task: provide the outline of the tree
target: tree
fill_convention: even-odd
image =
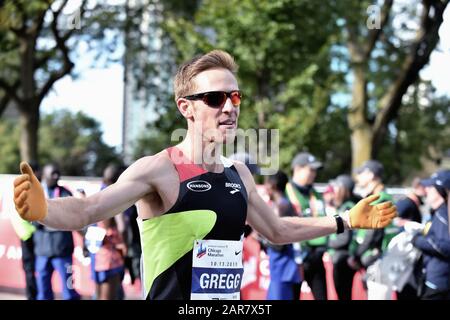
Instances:
[[[177,51],[177,64],[197,54],[206,52],[214,48],[224,49],[232,54],[240,65],[239,82],[244,94],[239,126],[243,128],[276,128],[280,130],[280,157],[282,168],[288,170],[293,156],[300,150],[308,150],[326,162],[319,180],[324,180],[350,170],[368,158],[375,157],[382,161],[392,178],[389,182],[401,182],[411,171],[419,168],[420,162],[410,160],[431,157],[424,145],[442,139],[440,119],[429,117],[419,103],[405,105],[404,100],[408,98],[407,88],[421,83],[418,73],[428,61],[430,52],[435,48],[438,39],[437,34],[446,2],[425,1],[425,6],[416,8],[414,1],[392,6],[388,0],[381,11],[379,29],[368,29],[367,9],[381,1],[352,1],[323,3],[320,7],[308,1],[203,1],[193,14],[186,16],[165,12],[164,27]],[[138,153],[152,152],[169,143],[170,132],[182,125],[183,120],[172,103],[159,105],[161,115],[149,128],[149,134],[140,141]],[[428,110],[439,110],[445,113],[445,101],[431,93],[428,97],[432,106]],[[409,142],[418,137],[424,142],[415,148]],[[398,21],[418,21],[418,27],[411,27]],[[354,59],[354,53],[360,54],[366,49],[365,58]],[[428,134],[424,135],[421,126],[428,124]],[[411,112],[418,112],[420,117],[410,119]],[[402,152],[394,157],[393,149]],[[358,108],[357,104],[362,101],[364,108]],[[443,143],[435,147],[445,148]],[[366,136],[369,140],[357,139]],[[423,12],[422,20],[417,18]]]
[[[155,120],[147,124],[147,131],[140,133],[140,139],[131,146],[133,158],[138,158],[144,155],[153,154],[170,144],[170,133],[176,128],[183,126],[184,119],[180,116],[173,100],[172,78],[177,66],[175,62],[180,53],[173,44],[173,40],[167,28],[166,21],[191,21],[199,5],[199,0],[143,0],[136,2],[126,2],[126,16],[124,32],[126,51],[124,55],[125,79],[125,86],[132,89],[125,92],[125,99],[126,103],[134,104],[139,103],[154,116]]]
[[[63,21],[62,12],[68,1],[59,1],[39,0],[29,1],[19,0],[17,1],[6,1],[1,9],[0,36],[0,42],[3,48],[0,58],[2,65],[2,70],[0,74],[0,87],[3,92],[3,99],[7,99],[19,109],[20,117],[21,137],[20,141],[21,159],[28,161],[37,161],[38,143],[37,134],[40,120],[39,109],[41,103],[56,81],[60,79],[71,72],[74,65],[69,55],[68,41],[77,29],[77,25],[70,25],[67,21]],[[85,9],[86,0],[81,5],[78,13],[81,17]],[[0,103],[3,107],[0,112],[4,110],[5,104]]]
[[[66,75],[74,75],[74,62],[77,51],[77,45],[82,41],[88,45],[91,50],[97,50],[97,64],[113,61],[117,61],[116,53],[123,25],[125,8],[123,4],[110,4],[108,0],[90,2],[82,0],[78,8],[69,8],[69,0],[13,0],[7,0],[0,8],[0,86],[0,117],[9,103],[18,109],[20,116],[21,137],[20,142],[21,160],[36,161],[39,153],[38,144],[39,140],[37,135],[40,121],[40,105],[45,96],[49,93],[55,83]]]
[[[402,181],[406,178],[412,179],[414,174],[422,168],[424,160],[430,160],[439,165],[441,162],[445,151],[450,149],[450,141],[448,137],[450,134],[450,119],[448,116],[450,109],[450,102],[448,97],[435,97],[434,89],[429,82],[424,81],[421,81],[411,86],[403,99],[403,104],[400,112],[400,116],[395,119],[389,129],[385,141],[381,147],[379,153],[379,158],[389,165],[386,166],[386,172],[387,182],[392,183]]]
[[[100,124],[94,119],[89,117],[81,112],[73,114],[66,110],[62,110],[44,116],[41,122],[39,135],[41,138],[41,145],[39,153],[40,164],[45,164],[51,162],[55,162],[59,164],[63,174],[73,176],[101,176],[104,168],[111,162],[121,163],[120,157],[114,148],[107,145],[103,142],[102,137],[103,132],[100,129]],[[20,129],[17,125],[17,121],[10,120],[8,121],[4,120],[0,122],[0,148],[2,151],[2,160],[0,163],[0,173],[7,173],[17,172],[17,165],[20,160],[18,145],[19,135]]]
[[[330,64],[330,48],[337,32],[334,3],[322,3],[320,7],[309,1],[240,1],[235,0],[226,2],[212,1],[204,1],[192,20],[169,16],[165,21],[165,26],[180,54],[178,62],[185,60],[196,54],[206,52],[214,48],[223,49],[231,53],[239,64],[239,82],[244,94],[244,101],[241,107],[240,128],[278,128],[282,137],[280,148],[283,168],[288,168],[293,155],[300,150],[308,147],[313,136],[313,130],[319,123],[328,128],[332,127],[325,121],[331,121],[332,117],[325,119],[321,116],[329,107],[331,90],[341,75],[331,72]],[[334,143],[330,139],[324,139],[326,143],[318,155],[325,155],[324,151]],[[176,108],[173,107],[171,114],[176,115]]]
[[[354,168],[369,158],[377,158],[387,135],[388,127],[398,116],[402,101],[409,87],[418,81],[420,71],[429,62],[430,54],[435,48],[439,41],[439,29],[443,20],[443,13],[448,4],[449,0],[422,0],[420,6],[409,7],[410,3],[398,8],[396,13],[393,9],[393,0],[384,0],[382,7],[372,7],[380,15],[375,17],[373,28],[369,28],[371,22],[364,18],[367,10],[373,1],[356,1],[345,3],[346,12],[345,16],[346,39],[349,55],[350,68],[352,72],[352,100],[348,115],[348,122],[352,131],[351,135],[352,149],[352,163]],[[403,16],[417,22],[417,27],[410,31],[405,23],[400,29],[394,25],[394,21],[399,20]],[[404,37],[409,32],[414,32],[415,36],[408,38]],[[376,89],[371,92],[367,89],[370,84]],[[389,72],[385,72],[384,66],[388,66]]]

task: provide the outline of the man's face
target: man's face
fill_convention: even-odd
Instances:
[[[333,185],[334,194],[335,198],[339,204],[343,204],[342,203],[345,198],[346,194],[346,188],[344,187],[340,184],[335,184],[337,185]]]
[[[365,170],[358,174],[357,174],[356,178],[356,182],[358,186],[358,187],[365,188],[368,186],[371,181],[373,181],[374,177],[374,175],[370,170],[366,169]]]
[[[416,186],[414,190],[415,194],[421,197],[424,197],[426,194],[425,187],[420,184],[417,186]]]
[[[426,201],[429,205],[433,205],[431,204],[435,203],[441,199],[442,199],[442,197],[438,192],[434,186],[427,186],[428,187],[425,187],[426,197]]]
[[[57,184],[60,177],[60,172],[58,168],[52,165],[48,165],[44,167],[42,176],[43,182],[44,182],[50,187],[55,187]]]
[[[314,183],[317,174],[317,170],[308,165],[304,165],[306,166],[296,166],[294,170],[295,170],[295,174],[297,177],[297,182],[301,185],[310,185]]]
[[[192,117],[195,127],[202,135],[203,139],[209,142],[228,143],[234,141],[237,127],[239,112],[239,107],[234,106],[228,97],[223,107],[219,108],[214,108],[207,105],[201,100],[188,101],[192,104]],[[191,81],[195,81],[196,87],[194,94],[212,91],[223,91],[228,92],[239,89],[237,81],[234,75],[228,69],[211,69],[200,73]]]

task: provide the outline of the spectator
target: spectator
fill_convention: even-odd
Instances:
[[[351,300],[352,296],[352,287],[355,270],[349,266],[348,261],[350,254],[350,247],[356,243],[353,241],[353,230],[345,230],[343,233],[330,235],[328,244],[329,251],[333,265],[333,277],[336,291],[339,300]],[[339,175],[336,179],[331,182],[333,191],[333,203],[336,208],[337,214],[341,214],[350,209],[361,199],[353,193],[355,183],[349,175]]]
[[[305,152],[301,152],[295,156],[292,163],[293,174],[292,181],[286,185],[286,192],[298,215],[302,217],[317,217],[326,216],[324,203],[321,195],[312,187],[316,177],[317,170],[323,167],[322,163],[309,153]],[[322,261],[323,255],[326,251],[328,238],[325,236],[306,241],[301,242],[301,249],[302,253],[304,277],[311,289],[316,300],[327,300],[326,276],[325,269]]]
[[[421,183],[419,178],[415,178],[412,183],[412,191],[408,193],[406,197],[396,202],[396,204],[398,211],[398,218],[394,218],[394,223],[398,226],[404,226],[407,221],[412,221],[420,223],[422,222],[422,218],[421,207],[424,203],[425,192],[425,188]],[[407,282],[404,286],[402,290],[397,292],[397,300],[417,300],[418,283],[421,271],[420,269],[421,263],[420,259],[415,262],[413,271]]]
[[[124,274],[124,259],[126,255],[126,247],[114,217],[97,223],[89,227],[85,236],[91,256],[91,265],[92,277],[96,286],[96,299],[101,300],[118,300],[123,298],[123,291],[121,284]],[[101,189],[104,189],[116,182],[123,170],[122,168],[116,165],[110,165],[104,170],[102,186]]]
[[[79,294],[74,290],[72,280],[72,256],[74,248],[73,236],[71,231],[62,231],[38,224],[34,236],[34,242],[36,259],[37,285],[38,292],[37,297],[38,300],[54,300],[54,295],[51,283],[53,271],[56,269],[60,276],[63,296],[64,300],[76,300],[80,299]],[[48,164],[43,168],[42,177],[42,186],[45,194],[48,199],[73,196],[71,192],[62,186],[58,185],[60,174],[59,167],[55,164]]]
[[[267,299],[272,300],[298,300],[300,296],[301,281],[299,265],[295,261],[293,244],[281,245],[275,245],[267,243],[269,259],[270,277],[270,283],[267,294]],[[272,203],[274,211],[279,217],[296,216],[296,212],[284,194],[285,187],[289,179],[284,172],[278,171],[275,175],[267,176],[265,184],[266,189]]]
[[[428,300],[450,300],[450,236],[448,232],[448,210],[447,205],[448,195],[447,191],[449,187],[448,182],[450,178],[450,170],[443,170],[434,174],[428,179],[421,182],[425,187],[426,191],[426,200],[430,206],[433,213],[434,211],[430,229],[426,229],[425,234],[416,236],[413,240],[413,245],[421,250],[423,254],[423,276],[424,280],[423,285],[419,293],[421,299]]]
[[[37,287],[35,273],[35,263],[36,259],[34,251],[34,233],[36,229],[35,225],[32,223],[22,219],[15,211],[11,219],[12,226],[20,239],[22,252],[22,265],[25,275],[25,281],[26,285],[25,289],[27,300],[36,300],[37,296]],[[39,181],[41,181],[41,171],[39,165],[36,163],[31,163],[30,165],[35,172]]]
[[[398,229],[392,226],[383,229],[371,230],[366,230],[362,229],[357,231],[355,235],[355,239],[358,244],[353,255],[350,259],[350,263],[355,269],[359,269],[361,266],[367,268],[374,263],[377,259],[381,257],[383,248],[386,248],[391,238],[397,234]],[[368,160],[360,167],[356,169],[356,182],[362,196],[364,197],[375,194],[380,194],[380,197],[376,203],[392,200],[392,196],[388,194],[382,181],[384,172],[384,167],[379,161],[373,160]]]
[[[138,214],[137,209],[138,208],[134,205],[129,208],[125,210],[123,214],[125,219],[125,235],[124,239],[127,250],[127,254],[125,258],[125,267],[128,271],[131,279],[131,283],[134,284],[135,280],[141,278],[140,275],[141,247],[139,229],[137,222]]]
[[[425,190],[424,186],[421,185],[419,178],[415,178],[412,183],[412,191],[408,193],[406,197],[396,202],[398,213],[398,219],[397,223],[401,225],[408,221],[414,221],[420,223],[422,222],[422,215],[420,209],[420,207],[424,204]]]
[[[337,212],[333,202],[334,202],[334,190],[332,185],[328,184],[322,194],[325,206],[325,211],[327,216],[334,216]]]

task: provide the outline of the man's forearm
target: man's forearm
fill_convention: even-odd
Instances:
[[[48,200],[48,211],[46,216],[42,223],[51,227],[64,230],[78,230],[87,225],[110,218],[124,211],[136,202],[148,189],[146,184],[130,181],[114,184],[86,198],[80,198],[68,197]]]
[[[79,230],[91,223],[90,214],[88,211],[87,198],[65,197],[64,198],[52,199],[47,200],[48,206],[48,211],[47,215],[41,223],[52,228],[63,230]]]
[[[282,217],[280,224],[280,230],[274,243],[281,244],[291,243],[300,241],[309,240],[334,233],[337,231],[337,224],[334,217],[303,218],[297,217]]]

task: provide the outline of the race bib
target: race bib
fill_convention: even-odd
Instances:
[[[104,239],[106,235],[106,230],[102,228],[94,226],[89,226],[85,235],[85,239],[87,248],[89,252],[94,254],[97,253],[102,245]]]
[[[240,300],[240,290],[243,271],[242,257],[243,241],[207,240],[194,240],[191,294],[191,300]]]

